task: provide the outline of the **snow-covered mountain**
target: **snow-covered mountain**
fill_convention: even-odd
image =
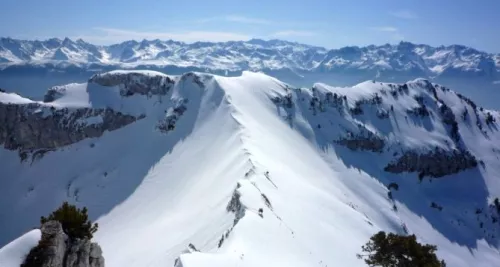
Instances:
[[[458,45],[434,47],[403,42],[395,45],[386,44],[381,46],[351,47],[330,50],[323,48],[285,41],[252,39],[248,41],[234,41],[218,43],[204,42],[188,43],[158,40],[128,41],[118,44],[103,46],[94,45],[81,40],[59,39],[55,38],[43,41],[30,41],[7,38],[0,38],[0,88],[39,100],[47,89],[53,86],[73,82],[84,82],[92,74],[120,69],[145,69],[178,75],[191,71],[211,73],[226,76],[239,76],[246,70],[263,72],[297,87],[308,86],[316,82],[320,82],[336,86],[352,86],[364,81],[374,79],[384,82],[404,82],[418,78],[425,78],[452,88],[464,94],[473,96],[474,100],[488,108],[500,108],[496,100],[500,95],[500,55],[479,51],[472,48]]]
[[[0,248],[0,267],[17,261],[40,237],[39,232],[29,230],[38,224],[39,216],[48,214],[64,201],[88,207],[91,217],[100,224],[94,240],[102,246],[106,266],[314,266],[366,266],[356,255],[371,235],[380,230],[416,234],[421,242],[438,245],[438,256],[452,266],[497,266],[499,261],[500,207],[495,206],[494,199],[500,196],[500,160],[499,112],[481,108],[468,98],[445,87],[420,79],[400,84],[369,81],[350,87],[333,87],[319,83],[309,88],[297,88],[261,73],[244,72],[237,78],[198,73],[171,76],[151,71],[114,71],[95,75],[86,82],[55,87],[48,91],[43,101],[34,101],[12,93],[0,93],[0,207]]]
[[[500,55],[483,52],[467,47],[458,45],[434,47],[403,42],[393,45],[358,47],[354,46],[328,50],[324,48],[278,40],[267,41],[256,39],[245,41],[233,41],[220,43],[200,42],[188,44],[183,42],[154,40],[132,41],[106,46],[93,45],[82,40],[73,41],[67,38],[63,40],[55,38],[43,41],[31,41],[0,38],[0,62],[4,62],[3,67],[20,64],[67,63],[77,66],[87,66],[93,63],[133,68],[140,65],[192,67],[202,69],[235,71],[250,70],[272,70],[287,69],[300,71],[325,72],[351,72],[355,71],[372,72],[381,75],[386,72],[395,74],[400,73],[427,77],[464,75],[479,76],[486,78],[497,78],[500,67]]]

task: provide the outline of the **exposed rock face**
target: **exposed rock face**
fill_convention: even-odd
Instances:
[[[427,117],[431,114],[430,113],[425,105],[422,104],[421,106],[415,107],[411,109],[407,110],[407,113],[413,115],[421,117]]]
[[[226,239],[227,239],[234,228],[239,221],[239,220],[245,216],[245,213],[246,207],[242,204],[240,199],[241,195],[239,191],[237,190],[242,186],[238,183],[236,188],[233,193],[232,197],[230,201],[226,207],[226,212],[230,212],[235,214],[235,216],[232,227],[225,232],[221,237],[218,244],[219,249],[223,244],[225,240]]]
[[[450,126],[450,135],[453,139],[454,141],[458,143],[460,139],[460,136],[458,130],[458,124],[455,118],[455,116],[453,112],[444,102],[440,101],[439,104],[440,104],[439,109],[442,119],[443,123],[444,123]]]
[[[31,250],[22,266],[27,267],[37,266],[44,267],[104,267],[104,259],[102,255],[102,251],[99,245],[95,243],[91,243],[89,239],[70,239],[63,231],[61,224],[56,221],[49,221],[41,226],[42,237],[37,247]]]
[[[157,123],[156,128],[163,133],[166,133],[175,129],[175,125],[178,120],[184,113],[187,109],[188,108],[184,105],[188,102],[184,98],[177,103],[175,107],[170,109],[166,111],[165,117]]]
[[[61,97],[65,91],[66,91],[65,86],[55,86],[53,87],[48,89],[48,90],[44,96],[44,98],[43,102],[48,103],[52,102]]]
[[[236,189],[234,191],[232,197],[230,201],[226,207],[226,210],[235,214],[234,225],[236,225],[241,218],[245,215],[245,209],[243,205],[240,200],[241,195],[240,194],[237,189],[241,186],[238,184]]]
[[[293,106],[292,94],[290,93],[284,96],[278,96],[274,97],[271,99],[274,104],[283,106],[284,107],[288,108],[292,108]]]
[[[102,250],[100,246],[96,243],[90,243],[90,250],[89,263],[90,267],[103,267],[105,266],[105,262],[103,257],[102,254]]]
[[[418,153],[414,151],[409,151],[405,153],[397,160],[388,164],[383,170],[393,173],[412,172],[419,172],[419,177],[422,178],[426,176],[435,177],[440,177],[451,174],[457,173],[464,170],[476,167],[477,165],[477,160],[471,153],[465,150],[458,150],[448,151],[436,148],[435,150],[427,153]]]
[[[102,251],[99,245],[95,243],[91,243],[88,239],[78,239],[73,241],[69,244],[66,256],[66,266],[85,267],[104,267],[104,260],[102,256]]]
[[[42,234],[42,241],[46,242],[44,255],[45,259],[42,266],[62,266],[64,261],[64,257],[66,249],[66,237],[63,231],[60,223],[54,221],[50,221],[42,226],[41,230]]]
[[[335,141],[337,144],[345,146],[351,150],[366,150],[374,152],[382,152],[385,145],[385,141],[380,137],[376,135],[369,131],[365,130],[360,133],[356,134],[352,133],[353,132],[348,132],[346,136],[339,139],[339,140]]]
[[[142,116],[134,116],[120,113],[108,108],[102,109],[81,108],[70,110],[66,108],[62,109],[55,109],[35,103],[27,104],[8,104],[0,103],[0,145],[3,144],[6,149],[13,150],[17,150],[21,153],[37,151],[48,151],[80,141],[86,138],[92,138],[101,136],[106,131],[113,131],[144,117]]]
[[[92,76],[88,81],[94,83],[104,86],[119,86],[121,96],[130,96],[135,94],[146,95],[164,95],[175,85],[175,81],[169,77],[160,73],[156,74],[153,73],[150,75],[144,73],[134,72],[110,72],[112,73],[98,74]]]

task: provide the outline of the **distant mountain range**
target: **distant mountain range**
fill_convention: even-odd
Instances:
[[[372,45],[364,47],[352,46],[329,50],[325,48],[278,40],[267,40],[253,39],[248,41],[208,42],[185,43],[176,41],[146,40],[139,42],[133,40],[107,46],[90,44],[80,39],[74,41],[68,38],[62,39],[54,38],[43,41],[20,40],[9,38],[0,38],[0,61],[2,69],[22,65],[39,65],[48,64],[60,67],[67,67],[71,66],[85,68],[100,66],[119,66],[123,68],[135,68],[140,65],[185,67],[212,70],[236,71],[249,70],[255,71],[270,70],[291,70],[300,72],[337,73],[354,73],[359,72],[372,74],[376,77],[381,76],[401,74],[432,78],[440,76],[449,77],[460,76],[475,77],[495,81],[500,77],[500,54],[488,53],[464,46],[456,45],[434,47],[427,45],[404,42],[394,45],[388,44],[380,46]]]
[[[181,75],[189,71],[208,73],[225,76],[239,76],[245,71],[262,72],[295,86],[309,86],[317,81],[336,86],[351,86],[364,81],[373,80],[399,83],[418,78],[425,78],[444,85],[471,96],[476,101],[487,108],[499,108],[497,98],[500,98],[500,54],[494,54],[459,45],[433,47],[428,45],[403,42],[397,44],[371,45],[364,47],[351,46],[338,49],[331,49],[280,40],[267,40],[253,39],[248,41],[210,42],[187,43],[170,40],[165,41],[159,40],[128,41],[106,46],[90,44],[82,40],[60,39],[54,38],[43,41],[20,40],[8,38],[0,38],[0,88],[35,99],[42,99],[47,89],[57,85],[75,82],[85,82],[94,74],[120,69],[150,70],[176,75]]]

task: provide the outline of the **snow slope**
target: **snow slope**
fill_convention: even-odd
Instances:
[[[41,237],[41,233],[39,229],[35,229],[30,231],[13,241],[6,245],[0,249],[0,266],[19,266],[23,263],[24,259],[29,252],[31,248],[35,247],[38,243]]]
[[[51,104],[61,108],[68,105],[85,105],[89,107],[106,107],[136,114],[145,114],[145,118],[96,138],[84,140],[48,153],[33,163],[21,163],[16,151],[0,149],[2,174],[0,193],[0,246],[5,244],[38,224],[38,219],[66,201],[89,208],[91,217],[100,224],[94,238],[102,247],[107,266],[317,266],[366,266],[355,255],[372,234],[380,230],[416,234],[420,241],[437,245],[439,257],[445,259],[449,266],[495,266],[499,259],[498,249],[499,223],[491,221],[497,214],[491,203],[500,194],[498,153],[500,144],[496,122],[486,124],[487,111],[498,119],[498,112],[473,108],[469,101],[446,88],[434,85],[425,80],[415,80],[402,85],[368,81],[352,87],[340,88],[317,83],[311,88],[295,88],[261,73],[244,72],[240,77],[224,77],[198,73],[190,73],[175,77],[153,72],[118,72],[102,74],[106,77],[137,75],[153,79],[169,77],[175,84],[165,95],[120,95],[120,85],[98,86],[91,79],[88,83],[63,86],[57,90],[63,94]],[[420,182],[416,172],[390,173],[383,168],[410,150],[424,154],[435,149],[446,152],[468,150],[481,164],[438,178],[424,177]],[[355,150],[342,145],[342,139],[365,135],[374,140],[382,140],[384,145]],[[166,132],[158,131],[157,124],[177,113],[174,129]],[[452,134],[451,127],[444,121],[450,109],[458,125],[458,138]],[[422,107],[423,102],[429,115],[421,116],[409,111]],[[389,199],[387,186],[392,183],[400,185]],[[0,258],[5,257],[5,248],[0,251]],[[436,202],[441,210],[429,206]],[[466,108],[469,115],[461,117]]]

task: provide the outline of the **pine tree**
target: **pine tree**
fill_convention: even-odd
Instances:
[[[371,237],[369,241],[362,247],[362,251],[367,254],[362,255],[358,254],[358,258],[363,258],[365,262],[369,266],[374,267],[378,266],[383,267],[445,267],[446,265],[444,261],[440,261],[435,254],[437,247],[433,245],[423,245],[417,242],[415,235],[405,236],[391,233],[387,234],[381,231]]]
[[[64,202],[60,208],[53,212],[47,217],[42,216],[40,220],[41,225],[52,220],[59,221],[61,224],[64,232],[71,238],[86,238],[91,239],[98,228],[98,223],[91,224],[93,223],[88,219],[87,208],[80,209],[73,205],[68,204],[68,202]]]

